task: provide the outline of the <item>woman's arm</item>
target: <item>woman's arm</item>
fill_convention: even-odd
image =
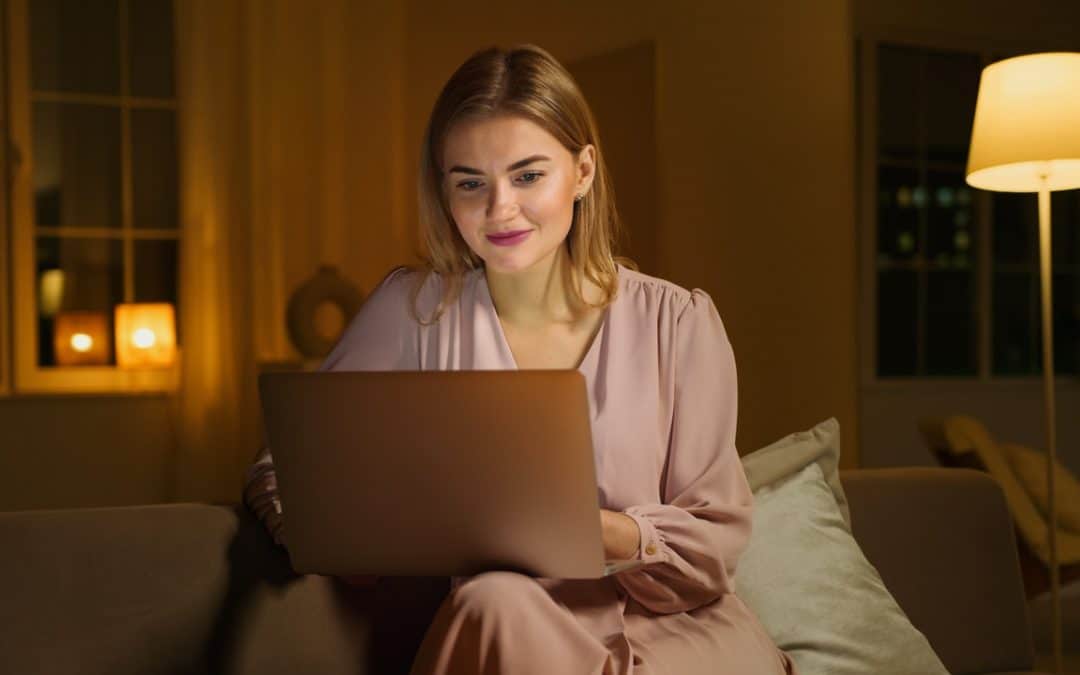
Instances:
[[[708,294],[696,289],[678,318],[674,343],[674,396],[672,420],[660,504],[637,504],[624,511],[639,526],[641,541],[637,556],[647,564],[616,575],[616,579],[635,600],[656,613],[675,613],[698,608],[733,590],[733,575],[738,558],[747,545],[750,533],[752,496],[735,447],[737,389],[734,356],[722,322]]]
[[[636,521],[632,518],[623,513],[606,510],[601,510],[602,539],[606,560],[629,560],[636,557],[640,548],[640,530]]]

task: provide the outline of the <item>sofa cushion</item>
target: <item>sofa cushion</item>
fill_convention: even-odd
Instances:
[[[855,542],[838,503],[839,479],[835,489],[823,471],[823,465],[834,472],[838,459],[838,425],[833,419],[810,430],[787,438],[743,459],[757,479],[751,543],[739,562],[736,578],[736,592],[755,612],[778,646],[790,654],[803,675],[909,674],[948,675],[924,635],[913,626]],[[770,483],[762,483],[759,462],[764,457],[771,467],[777,465],[781,449],[802,462],[789,463],[790,475],[769,474]]]

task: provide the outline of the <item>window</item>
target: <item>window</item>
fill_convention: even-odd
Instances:
[[[118,369],[112,344],[114,309],[119,303],[166,302],[176,308],[179,246],[176,103],[174,83],[172,8],[171,0],[9,0],[11,136],[19,154],[11,193],[13,221],[12,239],[15,390],[20,391],[100,391],[169,390],[175,382],[176,368],[137,371]],[[103,349],[87,360],[71,359],[61,338],[73,326]]]
[[[966,185],[964,177],[981,68],[1008,55],[989,52],[934,49],[930,47],[864,41],[859,50],[859,87],[862,172],[862,220],[876,226],[863,228],[864,284],[871,288],[862,308],[871,315],[864,370],[874,380],[917,377],[990,378],[1041,374],[1036,195],[981,192]],[[1054,281],[1055,370],[1060,373],[1077,373],[1080,344],[1080,204],[1077,191],[1052,193],[1052,217]]]

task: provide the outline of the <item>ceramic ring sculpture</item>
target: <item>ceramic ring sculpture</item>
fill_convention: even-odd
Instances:
[[[329,337],[320,334],[316,327],[316,312],[323,303],[330,302],[340,310],[346,325],[358,311],[363,301],[362,293],[338,272],[337,267],[322,265],[314,275],[298,287],[289,300],[286,317],[288,333],[295,348],[306,358],[322,357],[329,353],[341,335]]]

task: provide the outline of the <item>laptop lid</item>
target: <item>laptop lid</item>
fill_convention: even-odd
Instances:
[[[292,562],[297,572],[342,575],[354,574],[464,576],[492,569],[509,569],[549,578],[592,578],[605,575],[595,472],[585,380],[579,371],[535,371],[341,372],[265,373],[258,377],[267,437],[274,458]]]

